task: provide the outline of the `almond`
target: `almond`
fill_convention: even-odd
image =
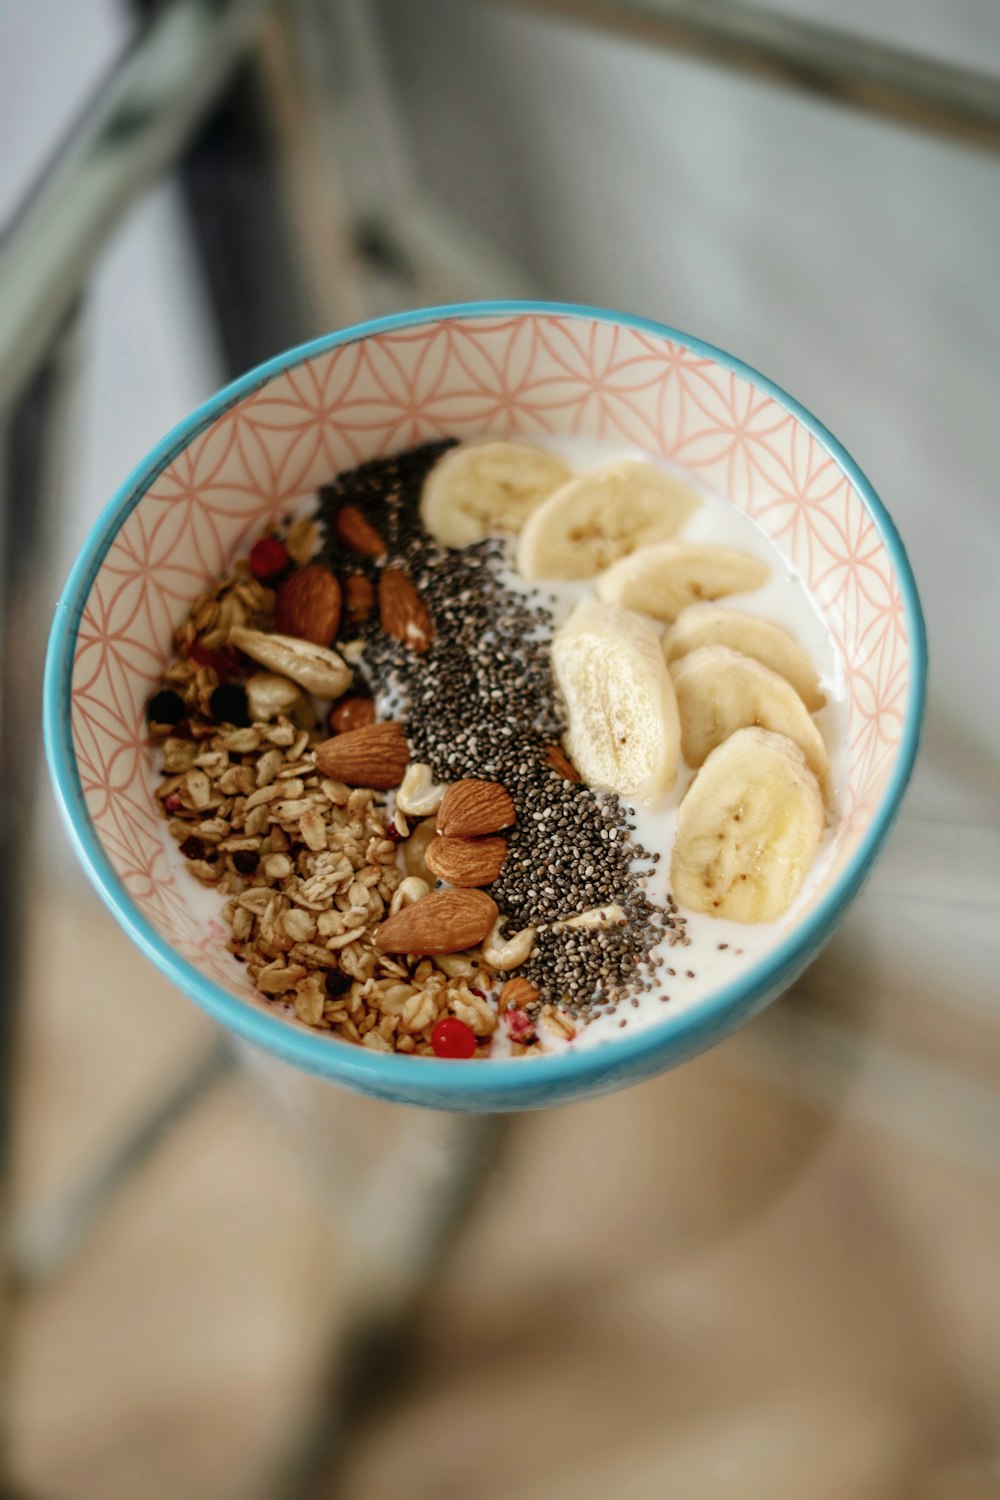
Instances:
[[[380,577],[378,591],[381,624],[385,632],[419,653],[427,649],[433,636],[433,626],[428,612],[409,576],[397,568],[386,568]]]
[[[379,926],[374,935],[375,944],[381,951],[425,955],[458,953],[475,946],[490,932],[499,915],[496,903],[483,891],[471,889],[450,889],[433,893],[399,911]]]
[[[332,734],[339,734],[366,727],[374,723],[375,717],[375,706],[373,698],[355,695],[343,699],[333,707],[329,715],[328,724]]]
[[[409,750],[402,724],[391,720],[348,731],[324,742],[316,748],[316,764],[322,774],[351,786],[369,787],[384,790],[397,787],[404,776],[409,759]]]
[[[439,833],[451,837],[467,838],[494,833],[516,822],[516,811],[509,793],[500,783],[466,777],[448,787],[438,809],[437,826]]]
[[[310,641],[324,647],[329,646],[338,631],[341,614],[341,589],[334,575],[322,564],[311,564],[288,575],[278,588],[276,600],[275,628],[279,633]]]
[[[515,978],[505,982],[499,993],[499,1010],[501,1015],[512,1008],[523,1008],[539,999],[540,993],[537,987],[530,981],[523,978]]]
[[[376,557],[384,555],[388,550],[385,542],[381,536],[365,517],[360,509],[353,505],[344,505],[336,514],[334,521],[334,529],[337,539],[348,548],[361,554]]]
[[[581,782],[581,776],[558,744],[551,744],[546,749],[546,758],[549,764],[564,780],[575,783]]]
[[[306,640],[281,634],[252,630],[246,627],[233,627],[229,635],[229,644],[274,674],[286,677],[319,697],[331,699],[341,696],[350,685],[352,678],[351,668],[336,652]]]
[[[438,835],[429,842],[424,858],[427,867],[437,876],[452,885],[462,887],[487,886],[497,879],[507,855],[507,841],[501,837],[477,839],[452,838]]]
[[[375,604],[375,588],[370,579],[360,574],[350,574],[343,580],[343,601],[346,622],[353,625],[361,623],[371,614]]]

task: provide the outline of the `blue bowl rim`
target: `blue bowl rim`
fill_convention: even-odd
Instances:
[[[687,1055],[727,1028],[735,1014],[749,1012],[755,996],[764,996],[822,945],[884,844],[913,767],[919,743],[926,685],[927,641],[917,588],[900,535],[870,482],[838,441],[806,408],[751,366],[711,344],[648,318],[559,301],[479,301],[412,310],[354,325],[283,352],[221,389],[173,428],[136,467],[111,498],[88,535],[57,602],[45,667],[43,719],[46,755],[62,815],[81,863],[101,898],[131,939],[162,973],[219,1022],[271,1054],[346,1087],[461,1108],[466,1100],[482,1094],[516,1109],[520,1099],[582,1095],[612,1074],[618,1079],[652,1071],[652,1061]],[[607,1045],[524,1060],[450,1061],[378,1053],[298,1028],[228,992],[175,951],[135,906],[105,854],[87,811],[72,744],[68,706],[76,635],[86,599],[116,533],[157,477],[192,440],[228,409],[279,375],[332,349],[376,335],[441,320],[515,317],[523,315],[573,317],[615,325],[667,339],[713,361],[772,396],[815,436],[861,496],[891,557],[902,599],[910,651],[910,678],[905,720],[893,772],[871,823],[835,881],[789,936],[738,978],[695,1004]]]

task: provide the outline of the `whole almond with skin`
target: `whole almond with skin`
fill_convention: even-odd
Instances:
[[[334,529],[337,539],[348,548],[363,555],[378,557],[384,555],[388,549],[382,537],[366,518],[358,507],[351,505],[344,505],[336,514],[334,521]]]
[[[437,813],[438,832],[448,837],[468,838],[495,833],[516,823],[516,812],[513,801],[506,789],[500,783],[474,778],[465,778],[448,786]]]
[[[427,650],[433,636],[433,626],[428,612],[409,576],[397,568],[386,568],[379,579],[378,596],[382,628],[389,634],[418,653]]]
[[[317,766],[323,775],[355,787],[367,787],[383,790],[398,787],[405,773],[410,754],[402,724],[393,721],[372,724],[337,735],[319,745],[315,752]]]
[[[452,885],[460,887],[479,887],[492,884],[498,877],[507,855],[507,841],[501,837],[473,839],[445,837],[439,834],[430,841],[424,856],[427,867],[437,876]]]
[[[275,628],[279,633],[310,641],[324,647],[329,646],[338,632],[341,615],[341,589],[334,575],[322,564],[310,564],[288,575],[278,587],[275,610]]]
[[[491,930],[498,917],[498,906],[485,892],[473,889],[450,889],[432,893],[402,909],[377,928],[374,937],[375,946],[383,952],[425,955],[458,953],[478,945]]]
[[[375,706],[373,698],[357,695],[344,698],[334,706],[329,715],[328,724],[332,734],[340,734],[371,725],[375,720]]]
[[[540,993],[537,987],[529,980],[522,978],[515,978],[505,982],[499,993],[499,1010],[502,1015],[512,1008],[523,1008],[539,999]]]
[[[564,780],[574,783],[579,783],[581,778],[578,772],[560,746],[555,743],[546,747],[546,758],[549,764]]]
[[[362,574],[350,574],[343,581],[343,603],[345,619],[351,625],[359,624],[369,617],[374,607],[376,597],[374,584]]]

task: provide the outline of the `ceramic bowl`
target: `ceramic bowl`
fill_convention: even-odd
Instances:
[[[406,313],[347,329],[285,353],[219,392],[165,437],[118,491],[91,532],[58,603],[47,665],[45,727],[48,758],[65,820],[85,870],[123,929],[162,972],[222,1025],[272,1054],[344,1087],[414,1104],[461,1110],[503,1110],[554,1104],[621,1087],[678,1064],[732,1031],[786,988],[827,940],[869,872],[894,820],[915,756],[923,707],[926,649],[918,596],[901,541],[884,507],[849,455],[801,405],[740,361],[676,330],[610,311],[561,305],[503,302]],[[555,433],[635,446],[680,464],[753,518],[809,586],[841,653],[847,689],[848,761],[839,828],[826,877],[795,924],[764,958],[701,1002],[604,1046],[529,1059],[459,1062],[375,1053],[317,1033],[276,1013],[248,986],[223,946],[225,934],[200,891],[168,857],[169,834],[152,801],[156,778],[144,727],[144,706],[191,600],[265,526],[342,468],[444,435],[468,438],[488,433],[526,439]]]

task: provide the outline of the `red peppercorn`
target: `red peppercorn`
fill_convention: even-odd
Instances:
[[[464,1022],[454,1017],[446,1017],[437,1022],[432,1032],[431,1041],[434,1052],[438,1057],[450,1059],[470,1059],[476,1052],[476,1039],[474,1033]]]
[[[262,583],[267,583],[279,577],[289,566],[289,555],[285,546],[279,539],[272,537],[263,537],[256,542],[250,551],[250,567],[254,577]]]

